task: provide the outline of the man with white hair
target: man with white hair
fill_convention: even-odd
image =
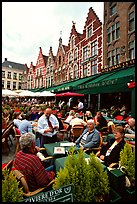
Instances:
[[[124,128],[125,130],[125,137],[132,139],[135,139],[135,118],[129,118],[128,120],[128,124],[126,124]]]
[[[76,147],[83,149],[83,150],[87,148],[90,149],[92,149],[94,147],[99,147],[100,143],[100,137],[99,132],[95,127],[94,121],[95,120],[91,119],[87,121],[87,127],[75,142],[76,143]]]

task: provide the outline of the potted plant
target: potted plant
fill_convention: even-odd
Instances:
[[[2,202],[17,202],[23,199],[23,189],[19,187],[19,183],[16,178],[13,174],[12,171],[7,170],[3,170],[2,173]]]
[[[133,196],[135,199],[135,148],[131,147],[132,146],[128,143],[126,143],[123,150],[121,150],[120,155],[119,167],[121,171],[125,173],[125,184],[127,196],[128,199],[133,199]]]
[[[83,151],[82,150],[75,154],[74,147],[71,147],[69,151],[68,158],[66,159],[64,169],[60,169],[55,179],[55,183],[53,185],[53,189],[56,189],[65,185],[72,184],[74,185],[74,201],[77,202],[102,202],[108,200],[109,192],[110,194],[110,189],[108,177],[107,172],[105,172],[100,161],[99,161],[94,153],[90,154],[88,162],[85,160]]]

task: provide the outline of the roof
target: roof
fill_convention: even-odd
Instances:
[[[8,68],[21,70],[24,71],[22,70],[26,70],[27,66],[26,68],[25,64],[18,63],[5,60],[2,64],[2,67],[8,67]]]

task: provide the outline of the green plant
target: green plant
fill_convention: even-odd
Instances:
[[[53,185],[53,189],[55,189],[68,184],[73,184],[74,186],[74,201],[77,202],[98,202],[104,200],[105,196],[109,194],[109,190],[110,190],[109,186],[109,182],[107,174],[103,169],[102,165],[99,160],[98,160],[94,154],[94,153],[90,154],[89,163],[87,163],[84,157],[84,154],[82,150],[75,154],[74,147],[70,149],[68,157],[66,161],[65,160],[65,165],[63,171],[61,168],[59,172],[58,172]]]
[[[125,166],[127,177],[128,177],[130,181],[132,186],[136,185],[135,184],[135,148],[132,148],[130,144],[126,143],[124,146],[124,149],[121,150],[120,155],[119,167],[123,166],[124,168]]]
[[[2,173],[2,202],[15,202],[19,201],[23,199],[23,192],[22,188],[19,188],[19,183],[16,178],[13,174],[12,171],[7,170],[3,170]]]

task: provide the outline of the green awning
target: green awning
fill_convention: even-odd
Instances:
[[[39,88],[29,89],[29,91],[35,92],[39,92],[43,91],[44,87]]]
[[[104,73],[99,76],[95,80],[91,80],[91,82],[86,83],[79,92],[79,93],[92,94],[106,93],[123,92],[130,91],[127,85],[127,84],[130,80],[134,80],[135,74],[135,67],[128,67],[128,68],[114,71],[109,73]]]
[[[80,79],[65,83],[62,84],[54,87],[47,88],[46,90],[51,91],[58,92],[62,91],[66,91],[67,89],[67,91],[71,89],[73,90],[77,89],[78,86],[82,84],[91,80],[92,79],[98,77],[96,76],[89,76],[91,77],[87,77]]]

